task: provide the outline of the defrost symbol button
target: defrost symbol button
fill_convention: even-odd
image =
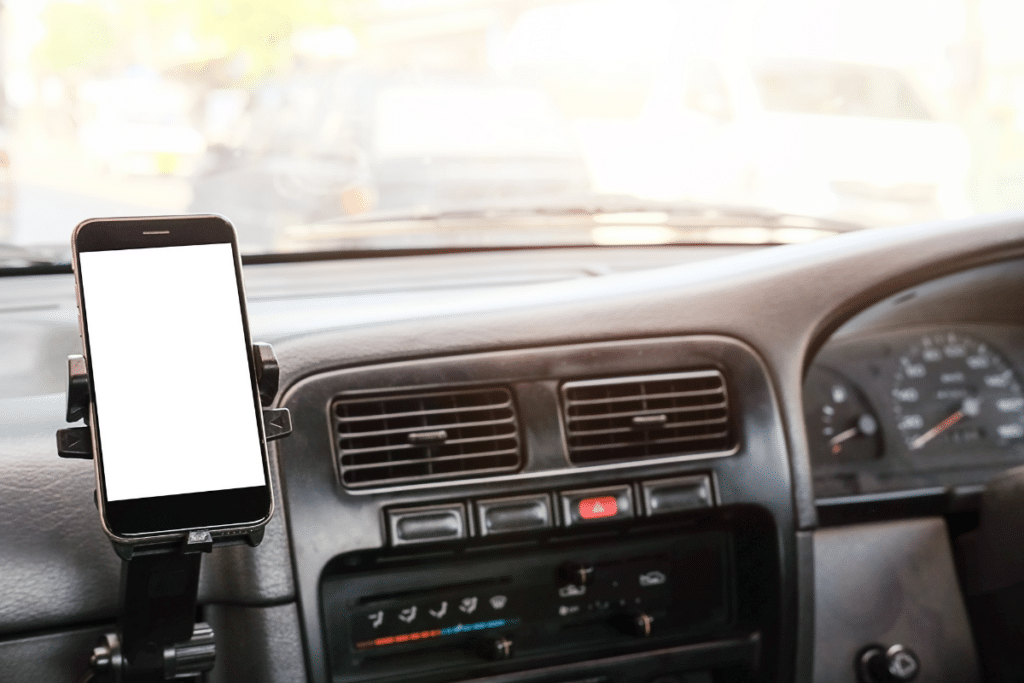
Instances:
[[[579,586],[572,584],[568,584],[557,589],[559,597],[564,598],[583,596],[586,592],[586,586]]]
[[[493,595],[489,600],[491,607],[495,610],[500,610],[504,608],[507,603],[507,597],[503,595]]]
[[[639,575],[639,585],[642,587],[649,587],[662,585],[666,583],[667,579],[665,574],[656,570],[655,570]]]

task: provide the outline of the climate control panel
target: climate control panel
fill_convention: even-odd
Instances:
[[[322,582],[321,598],[332,669],[337,680],[430,680],[430,670],[451,672],[453,664],[462,667],[466,677],[487,675],[511,668],[528,668],[568,656],[584,658],[661,646],[675,642],[734,637],[746,627],[738,609],[735,585],[737,535],[711,522],[702,529],[691,528],[681,534],[637,530],[595,535],[591,538],[547,539],[541,543],[454,550],[427,567],[420,558],[403,567],[401,557],[340,558]],[[603,505],[602,495],[581,496]]]

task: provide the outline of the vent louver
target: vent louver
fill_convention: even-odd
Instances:
[[[471,477],[517,470],[522,465],[515,409],[510,390],[503,388],[476,389],[411,393],[384,396],[336,399],[331,406],[342,483],[353,488]]]
[[[569,460],[576,465],[728,451],[735,445],[730,423],[726,387],[722,374],[715,369],[671,374],[590,380],[564,383],[562,391]]]

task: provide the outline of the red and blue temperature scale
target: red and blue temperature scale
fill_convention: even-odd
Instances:
[[[516,626],[520,619],[496,619],[468,624],[460,624],[439,629],[426,630],[412,633],[381,637],[376,639],[359,642],[355,644],[356,649],[361,650],[446,636],[456,635],[496,628]]]

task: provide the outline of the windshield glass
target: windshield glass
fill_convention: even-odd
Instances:
[[[247,253],[533,244],[772,243],[806,241],[848,230],[1024,208],[1024,42],[1017,38],[1024,7],[1016,0],[32,0],[4,0],[0,22],[0,262],[32,264],[65,258],[71,229],[84,218],[104,216],[218,213],[232,220]]]

